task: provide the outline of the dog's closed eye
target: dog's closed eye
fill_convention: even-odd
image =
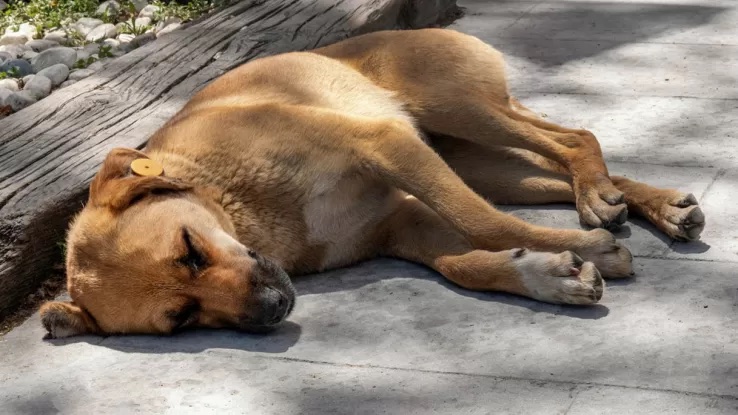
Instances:
[[[207,259],[203,253],[195,244],[191,235],[185,227],[182,231],[182,236],[186,250],[185,255],[178,259],[179,263],[189,268],[195,274],[207,267],[208,263]]]

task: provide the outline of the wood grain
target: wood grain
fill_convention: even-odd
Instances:
[[[23,298],[32,293],[49,274],[53,265],[61,261],[63,241],[68,220],[82,207],[89,182],[110,148],[122,146],[142,148],[148,137],[179,109],[192,95],[219,75],[249,60],[288,51],[309,49],[331,43],[356,34],[391,28],[413,28],[431,25],[457,11],[453,0],[258,0],[240,2],[160,38],[109,63],[103,70],[91,77],[58,91],[48,98],[0,121],[0,319],[12,312]]]

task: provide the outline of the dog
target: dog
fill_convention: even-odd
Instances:
[[[704,216],[694,196],[609,175],[596,137],[589,131],[562,127],[543,120],[508,94],[502,54],[475,37],[443,29],[387,31],[363,35],[308,52],[294,52],[251,61],[227,73],[202,90],[150,138],[144,151],[120,148],[111,151],[91,183],[88,202],[72,222],[68,233],[66,265],[70,302],[47,302],[39,312],[51,339],[81,334],[170,333],[193,327],[232,328],[254,332],[269,332],[287,317],[294,307],[296,294],[289,277],[343,267],[377,256],[396,257],[426,265],[461,287],[472,290],[502,291],[552,303],[589,305],[599,302],[605,288],[604,278],[622,278],[632,276],[632,254],[606,230],[624,223],[629,212],[644,217],[673,239],[696,240],[704,226]],[[493,204],[538,204],[574,202],[581,221],[593,229],[554,229],[533,225],[495,209]]]

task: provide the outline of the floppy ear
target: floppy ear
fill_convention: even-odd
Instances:
[[[44,339],[59,338],[85,334],[98,334],[100,331],[90,314],[72,302],[61,302],[54,301],[45,303],[40,310],[42,324],[48,332]]]
[[[90,187],[89,203],[95,206],[105,206],[117,210],[122,210],[129,206],[133,201],[153,192],[160,191],[175,191],[190,190],[192,186],[177,179],[163,175],[153,176],[141,176],[134,174],[131,168],[132,161],[139,159],[149,159],[147,155],[137,150],[124,148],[116,148],[109,153],[103,163],[102,167],[93,180]]]

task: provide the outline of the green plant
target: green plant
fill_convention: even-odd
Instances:
[[[73,68],[78,69],[82,69],[86,68],[93,63],[97,61],[96,57],[91,56],[86,59],[78,59],[73,66]]]
[[[113,57],[112,50],[112,46],[110,45],[101,45],[101,46],[98,52],[98,55],[100,59],[106,58]]]
[[[0,80],[5,79],[9,77],[8,73],[4,71],[1,71],[0,74]]]

